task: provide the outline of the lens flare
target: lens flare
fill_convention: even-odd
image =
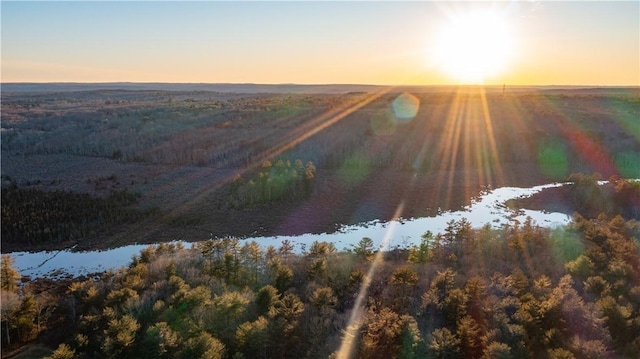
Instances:
[[[558,180],[564,179],[568,174],[568,162],[567,149],[563,142],[559,140],[555,141],[545,141],[540,143],[539,146],[537,155],[538,165],[543,174],[551,178]]]
[[[640,178],[640,153],[638,152],[625,151],[625,152],[618,153],[615,157],[615,162],[616,166],[620,173],[624,178]]]
[[[399,224],[396,220],[400,218],[404,208],[403,201],[397,208],[395,213],[381,244],[379,249],[376,253],[362,282],[351,313],[350,317],[343,335],[340,347],[336,354],[336,358],[341,359],[346,359],[354,357],[358,341],[358,337],[365,313],[366,299],[368,295],[368,291],[376,271],[383,261],[384,252],[388,250],[395,231],[395,227]]]
[[[360,184],[367,179],[371,171],[370,161],[361,153],[355,153],[345,160],[342,164],[339,170],[339,175],[342,184],[349,188],[352,188]]]
[[[370,125],[371,129],[375,135],[379,136],[392,135],[396,132],[397,121],[393,114],[389,109],[385,109],[377,112],[370,118]]]
[[[420,102],[419,98],[411,94],[407,93],[403,93],[396,98],[392,103],[393,111],[397,119],[401,122],[407,122],[415,117],[418,111],[420,106]]]

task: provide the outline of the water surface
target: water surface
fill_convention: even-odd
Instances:
[[[269,244],[278,247],[283,240],[289,240],[295,247],[296,252],[301,253],[314,241],[332,242],[339,250],[351,248],[364,237],[370,237],[376,246],[384,250],[407,247],[420,242],[423,234],[430,230],[434,234],[444,232],[448,221],[465,218],[476,228],[489,224],[495,228],[517,221],[524,222],[529,215],[536,224],[545,227],[556,227],[566,225],[570,220],[570,216],[560,213],[524,209],[514,210],[505,206],[505,202],[511,199],[527,197],[548,188],[563,186],[561,182],[527,188],[511,187],[503,187],[484,192],[468,206],[459,211],[443,211],[438,216],[409,219],[402,219],[388,222],[374,221],[343,227],[336,233],[308,234],[293,236],[253,237],[244,239],[249,241],[253,240],[266,248]],[[22,274],[32,278],[41,277],[80,276],[117,268],[128,265],[133,256],[149,245],[139,245],[135,244],[106,250],[75,252],[68,250],[34,252],[17,252],[11,253],[14,259],[14,266]],[[190,243],[183,243],[185,247],[190,248]]]

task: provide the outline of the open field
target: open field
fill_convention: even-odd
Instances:
[[[397,213],[404,218],[424,216],[466,204],[483,188],[502,186],[529,186],[566,178],[570,173],[601,173],[604,179],[612,175],[636,178],[640,176],[640,90],[636,89],[540,88],[496,89],[485,92],[480,88],[405,89],[373,87],[359,88],[333,86],[310,88],[295,92],[295,86],[283,87],[289,93],[239,92],[221,92],[155,87],[136,89],[123,84],[119,89],[97,90],[49,85],[45,92],[30,92],[10,86],[2,88],[2,165],[3,187],[16,186],[22,189],[61,190],[106,197],[114,191],[126,191],[140,195],[135,206],[142,211],[157,208],[155,215],[100,231],[87,237],[34,245],[62,247],[77,243],[84,247],[103,247],[136,242],[154,242],[178,239],[194,241],[216,236],[267,235],[333,231],[338,223],[350,224],[376,219],[390,219]],[[316,172],[302,184],[283,180],[275,197],[276,171],[304,176],[294,161],[298,160],[305,166],[311,161]],[[3,252],[26,248],[21,238],[3,238]]]

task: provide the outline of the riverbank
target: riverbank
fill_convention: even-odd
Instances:
[[[488,224],[495,229],[507,224],[523,223],[528,217],[532,218],[533,223],[542,227],[553,228],[567,224],[570,216],[560,213],[522,209],[514,210],[504,204],[508,201],[517,198],[527,197],[543,192],[567,186],[562,184],[554,183],[529,188],[511,187],[503,187],[488,191],[475,198],[471,204],[459,210],[451,211],[442,211],[432,216],[408,219],[403,217],[393,221],[383,221],[379,220],[362,222],[355,225],[343,226],[329,233],[308,233],[297,235],[260,236],[256,235],[245,238],[241,243],[256,242],[262,249],[270,246],[279,247],[283,241],[288,241],[294,253],[304,253],[315,242],[330,242],[339,250],[352,250],[362,238],[370,238],[373,247],[386,251],[397,249],[408,250],[411,246],[420,244],[423,235],[428,231],[434,234],[443,233],[452,221],[466,220],[475,229]],[[134,255],[138,254],[149,245],[136,243],[105,250],[85,250],[81,249],[32,252],[12,252],[16,266],[23,275],[33,278],[43,277],[56,278],[65,278],[92,274],[128,265]],[[190,247],[190,243],[179,241],[168,245]]]
[[[2,247],[2,253],[29,251],[60,250],[72,247],[78,250],[97,250],[125,246],[134,243],[148,244],[178,240],[189,242],[205,240],[211,237],[247,237],[294,236],[306,234],[332,233],[341,227],[377,220],[388,221],[398,217],[407,219],[434,216],[441,212],[461,209],[486,190],[504,185],[526,187],[542,183],[542,177],[528,176],[528,166],[509,166],[509,179],[496,179],[494,183],[485,183],[476,173],[469,171],[436,172],[432,173],[376,169],[375,175],[370,173],[365,175],[355,171],[318,169],[312,194],[307,198],[300,200],[287,200],[237,209],[229,208],[223,205],[228,196],[228,188],[222,183],[217,186],[213,179],[230,175],[230,170],[221,171],[205,168],[157,168],[153,166],[128,165],[97,159],[95,167],[98,178],[107,178],[107,173],[118,171],[120,178],[135,172],[136,186],[127,186],[113,180],[109,190],[130,190],[141,193],[138,208],[143,209],[158,205],[158,214],[132,223],[125,223],[77,240],[30,244],[5,241]],[[73,178],[60,177],[69,172],[64,166],[56,166],[59,172],[49,170],[48,177],[65,179],[55,183],[47,177],[26,187],[51,191],[72,189]],[[95,196],[103,196],[108,190],[98,190],[85,184],[76,186],[76,192],[88,192]],[[28,171],[31,167],[23,167],[23,179],[37,174]],[[185,181],[190,180],[182,186],[176,185],[165,191],[172,183]],[[157,174],[159,170],[167,171],[161,176]],[[211,181],[211,187],[206,187],[207,179]]]

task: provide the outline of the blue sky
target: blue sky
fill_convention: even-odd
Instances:
[[[484,7],[498,11],[508,24],[513,41],[512,56],[507,66],[485,82],[543,85],[552,84],[639,85],[640,78],[640,2],[460,2],[177,2],[20,2],[2,1],[2,82],[32,82],[62,81],[83,82],[121,81],[181,82],[325,83],[414,84],[443,84],[457,81],[432,61],[434,36],[452,18]]]

